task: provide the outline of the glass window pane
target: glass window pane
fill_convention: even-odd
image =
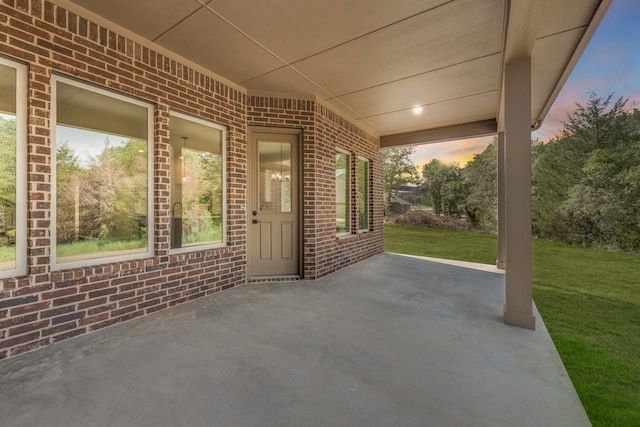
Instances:
[[[147,124],[147,107],[131,104],[123,100],[57,81],[57,109],[56,144],[56,260],[60,263],[148,252],[148,144],[146,132],[141,135]],[[130,125],[114,124],[113,132],[108,131],[111,125],[109,119],[118,108],[132,112]],[[128,136],[119,132],[135,128],[134,135]],[[69,126],[60,123],[72,123],[83,128]],[[76,96],[69,98],[63,95],[73,92]]]
[[[291,193],[292,189],[291,182],[291,145],[286,143],[267,141],[258,141],[259,159],[259,211],[269,213],[286,213],[291,212]]]
[[[349,213],[350,209],[350,178],[349,173],[350,157],[347,153],[338,152],[336,155],[336,169],[335,173],[336,191],[336,233],[340,234],[350,232],[350,217]]]
[[[358,159],[358,212],[359,230],[364,231],[369,229],[369,174],[368,161],[363,159]]]
[[[17,201],[16,184],[17,148],[16,117],[16,69],[0,64],[0,87],[8,89],[1,92],[0,105],[0,227],[0,270],[12,270],[16,268],[16,207]]]
[[[171,142],[171,245],[172,249],[201,245],[223,243],[224,164],[223,157],[223,131],[219,128],[172,115],[170,124],[172,137]]]

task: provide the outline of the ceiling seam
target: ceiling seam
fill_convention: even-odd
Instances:
[[[545,39],[551,37],[578,30],[583,30],[588,26],[586,25],[583,25],[576,27],[565,30],[560,31],[542,36],[539,37],[535,39],[536,41]]]
[[[603,5],[603,0],[598,0],[597,3],[591,13],[587,24],[583,26],[584,30],[574,47],[570,58],[565,63],[563,74],[566,72],[576,54],[576,52],[586,36],[589,40],[593,34],[589,35],[588,34],[590,28]],[[550,109],[553,103],[551,100],[558,96],[562,86],[558,88],[559,81],[556,82],[554,90],[549,95],[540,113],[536,119],[536,122],[533,128],[539,128],[542,124],[543,120]],[[584,50],[588,44],[588,39],[584,48],[583,46],[582,53]],[[566,83],[567,76],[562,84]],[[607,6],[604,7],[606,13]],[[596,29],[597,27],[599,24],[596,24]],[[602,19],[601,15],[600,19]]]
[[[455,101],[480,95],[483,95],[495,92],[498,92],[498,89],[494,89],[490,90],[484,91],[468,95],[452,98],[445,100],[423,104],[420,104],[420,106],[432,106],[452,101]],[[394,110],[390,110],[383,113],[376,114],[370,115],[363,117],[366,118],[377,117],[389,114],[405,111],[410,111],[413,107],[408,108],[403,108]]]
[[[328,48],[292,62],[294,64],[301,62],[326,52],[350,43],[376,33],[382,31],[399,24],[430,12],[450,4],[456,0],[450,0],[430,8],[406,17],[373,30],[361,35]]]
[[[332,50],[381,31],[406,21],[430,12],[454,2],[456,0],[449,0],[442,3],[398,20],[375,29],[345,41],[319,51],[305,57],[300,58],[287,64],[289,67]],[[242,84],[280,70],[282,67],[244,81]]]
[[[504,65],[506,60],[507,40],[509,25],[509,19],[511,7],[511,0],[505,0],[503,4],[504,5],[503,14],[502,37],[502,46],[499,77],[498,97],[495,115],[496,117],[496,122],[500,122],[501,113],[503,109],[502,103],[503,91]]]
[[[156,43],[158,39],[159,39],[165,35],[170,31],[174,29],[206,6],[201,2],[200,1],[201,6],[189,14],[187,15],[158,35],[151,40],[154,43]]]
[[[334,95],[312,79],[307,76],[299,70],[279,56],[279,55],[272,51],[250,35],[226,18],[206,4],[202,3],[202,0],[198,1],[204,5],[206,9],[221,19],[230,26],[252,42],[294,71],[299,75],[330,96],[330,100],[336,97]],[[371,123],[361,114],[340,100],[335,100],[338,102],[350,111],[356,116],[356,120],[358,119],[363,120],[369,124],[374,129],[378,130],[378,127]]]
[[[468,63],[474,61],[491,57],[502,53],[499,51],[484,55],[463,61],[457,63],[444,66],[432,69],[427,71],[389,81],[371,86],[361,89],[356,90],[351,92],[344,93],[336,96],[336,98],[342,97],[354,94],[376,88],[384,86],[406,80],[425,75],[450,68]]]

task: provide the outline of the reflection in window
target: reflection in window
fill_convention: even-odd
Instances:
[[[287,143],[267,141],[258,141],[259,159],[259,211],[266,213],[287,213],[292,211],[291,200],[291,145]]]
[[[25,110],[26,84],[25,67],[0,58],[0,277],[5,277],[24,274],[26,265],[26,184],[24,179],[18,180],[17,176],[25,176],[25,141],[26,117]]]
[[[341,234],[350,233],[350,214],[349,216],[350,206],[350,155],[344,152],[337,151],[336,156],[335,181],[336,185],[336,233]]]
[[[15,168],[16,162],[16,119],[14,115],[0,113],[0,163],[3,167],[0,167],[0,270],[15,269],[16,253],[15,243],[16,233],[16,172]]]
[[[369,228],[369,163],[367,159],[358,158],[358,222],[360,231],[367,231]]]
[[[80,262],[84,266],[90,260],[109,257],[136,257],[149,253],[150,214],[149,209],[149,136],[150,107],[104,91],[100,91],[87,86],[56,79],[56,166],[55,219],[56,263]]]
[[[224,128],[175,113],[171,117],[170,127],[171,133],[171,248],[175,249],[200,245],[223,244],[224,228],[224,163],[223,154]]]

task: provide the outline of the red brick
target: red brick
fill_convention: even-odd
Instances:
[[[85,333],[86,333],[86,328],[81,328],[74,330],[55,336],[52,337],[52,342],[57,342],[81,335]]]
[[[79,303],[77,307],[80,311],[81,310],[98,306],[106,303],[107,302],[107,298],[106,297],[102,297],[102,298],[95,299]]]
[[[13,336],[21,334],[35,330],[42,329],[50,324],[50,320],[43,320],[33,323],[29,323],[14,327],[9,329],[9,336]]]
[[[249,96],[152,50],[49,2],[22,0],[2,2],[5,29],[0,36],[0,51],[4,57],[20,59],[29,65],[29,158],[28,185],[29,273],[25,278],[0,280],[0,288],[13,292],[0,298],[0,323],[32,340],[11,343],[11,351],[0,350],[0,358],[43,345],[73,336],[104,327],[244,283],[247,269],[246,203],[247,169],[247,125],[262,123],[302,130],[303,179],[304,197],[301,201],[305,224],[302,229],[304,278],[317,278],[382,250],[382,193],[378,141],[315,101]],[[53,103],[50,79],[52,73],[68,74],[92,84],[116,90],[154,104],[154,163],[155,257],[50,272],[51,218],[51,172],[50,107]],[[169,110],[185,112],[227,127],[227,247],[169,255],[170,166],[169,161]],[[351,173],[355,174],[355,160],[359,155],[370,159],[372,167],[371,234],[366,236],[355,234],[348,239],[335,240],[334,151],[337,145],[350,151],[354,160]],[[45,324],[46,340],[27,330]],[[358,224],[354,209],[351,219],[352,226]],[[357,195],[354,187],[351,195],[354,202]],[[47,322],[60,324],[49,327]]]
[[[0,349],[4,349],[13,347],[22,344],[37,340],[40,336],[40,332],[36,331],[29,334],[3,340],[0,340]]]

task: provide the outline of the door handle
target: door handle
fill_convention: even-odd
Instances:
[[[252,224],[258,224],[260,221],[256,219],[252,219]]]

